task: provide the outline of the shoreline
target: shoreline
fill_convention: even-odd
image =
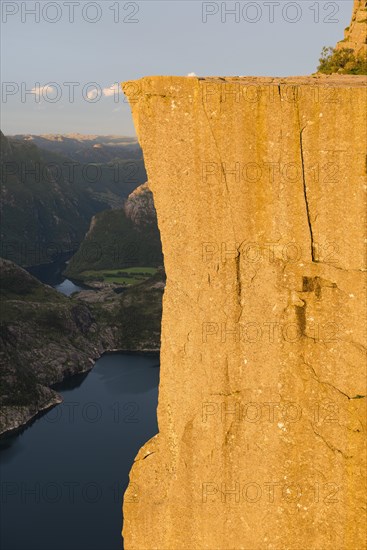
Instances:
[[[95,359],[91,359],[91,366],[81,371],[67,375],[61,380],[49,386],[44,386],[44,390],[48,392],[52,392],[48,401],[42,404],[41,408],[37,408],[37,404],[33,405],[7,406],[2,407],[3,411],[8,410],[11,416],[12,411],[14,417],[18,413],[19,417],[11,423],[11,425],[0,431],[0,442],[13,435],[17,435],[17,432],[21,433],[21,431],[27,429],[33,422],[37,420],[37,417],[42,415],[52,408],[62,403],[63,399],[53,387],[61,385],[65,382],[71,381],[74,377],[89,373],[93,368],[96,362],[105,355],[113,355],[117,354],[134,355],[153,356],[157,355],[159,359],[160,349],[144,349],[140,350],[120,349],[119,348],[104,351],[100,356]],[[34,407],[34,412],[32,412]]]
[[[14,421],[14,425],[11,426],[0,432],[0,443],[8,437],[10,436],[17,435],[17,432],[21,433],[21,432],[29,427],[36,419],[44,414],[49,410],[62,403],[63,401],[62,397],[56,392],[52,390],[49,391],[53,391],[54,394],[51,399],[40,408],[33,412],[31,414],[29,410],[27,413],[27,406],[6,406],[2,409],[8,409],[14,412],[18,412],[22,418],[18,420]]]

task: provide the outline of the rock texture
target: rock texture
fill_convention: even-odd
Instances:
[[[163,304],[160,387],[158,413],[159,433],[140,450],[130,474],[130,485],[124,500],[124,534],[126,550],[200,550],[204,549],[345,550],[365,548],[364,495],[365,465],[365,414],[366,378],[365,361],[366,309],[365,304],[366,80],[361,76],[283,78],[198,78],[158,77],[146,78],[123,86],[130,101],[156,207],[163,248],[167,281]]]
[[[124,210],[127,217],[137,226],[152,224],[156,225],[157,221],[152,192],[149,189],[148,183],[144,183],[135,189],[129,196],[124,205]]]
[[[356,54],[367,55],[367,0],[354,0],[353,12],[350,26],[345,29],[344,34],[344,39],[337,44],[336,49],[351,48]]]

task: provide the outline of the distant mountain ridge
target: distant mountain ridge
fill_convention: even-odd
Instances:
[[[1,156],[0,161],[2,190],[1,215],[2,256],[23,266],[32,266],[50,262],[62,255],[74,252],[83,239],[92,218],[96,213],[112,208],[121,208],[128,194],[147,179],[140,148],[134,138],[82,136],[25,136],[21,139],[7,138],[1,132]],[[72,157],[67,156],[68,150],[75,150]],[[87,159],[94,158],[91,165]],[[41,143],[47,148],[39,148]],[[79,152],[74,148],[79,144]],[[111,158],[115,159],[111,167]]]
[[[38,147],[48,151],[66,156],[74,161],[83,162],[112,162],[116,160],[129,160],[133,161],[142,159],[142,152],[137,140],[137,138],[120,136],[107,136],[72,134],[45,134],[41,135],[25,134],[18,134],[10,137],[20,141],[33,143]]]

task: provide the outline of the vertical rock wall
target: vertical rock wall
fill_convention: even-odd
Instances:
[[[344,32],[344,39],[337,44],[336,49],[350,48],[357,54],[367,56],[367,0],[354,0],[353,11],[351,22]]]
[[[132,108],[158,215],[167,276],[162,327],[161,368],[158,415],[160,433],[141,449],[130,473],[131,482],[124,501],[124,533],[126,550],[267,550],[363,550],[366,541],[364,524],[366,364],[365,360],[366,312],[365,279],[366,213],[366,80],[362,77],[343,76],[310,78],[205,78],[153,77],[123,84]]]

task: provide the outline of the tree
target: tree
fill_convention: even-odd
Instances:
[[[318,73],[331,74],[335,73],[342,74],[367,75],[367,58],[363,55],[356,55],[352,49],[347,48],[339,49],[335,49],[331,47],[324,47],[319,61]]]

